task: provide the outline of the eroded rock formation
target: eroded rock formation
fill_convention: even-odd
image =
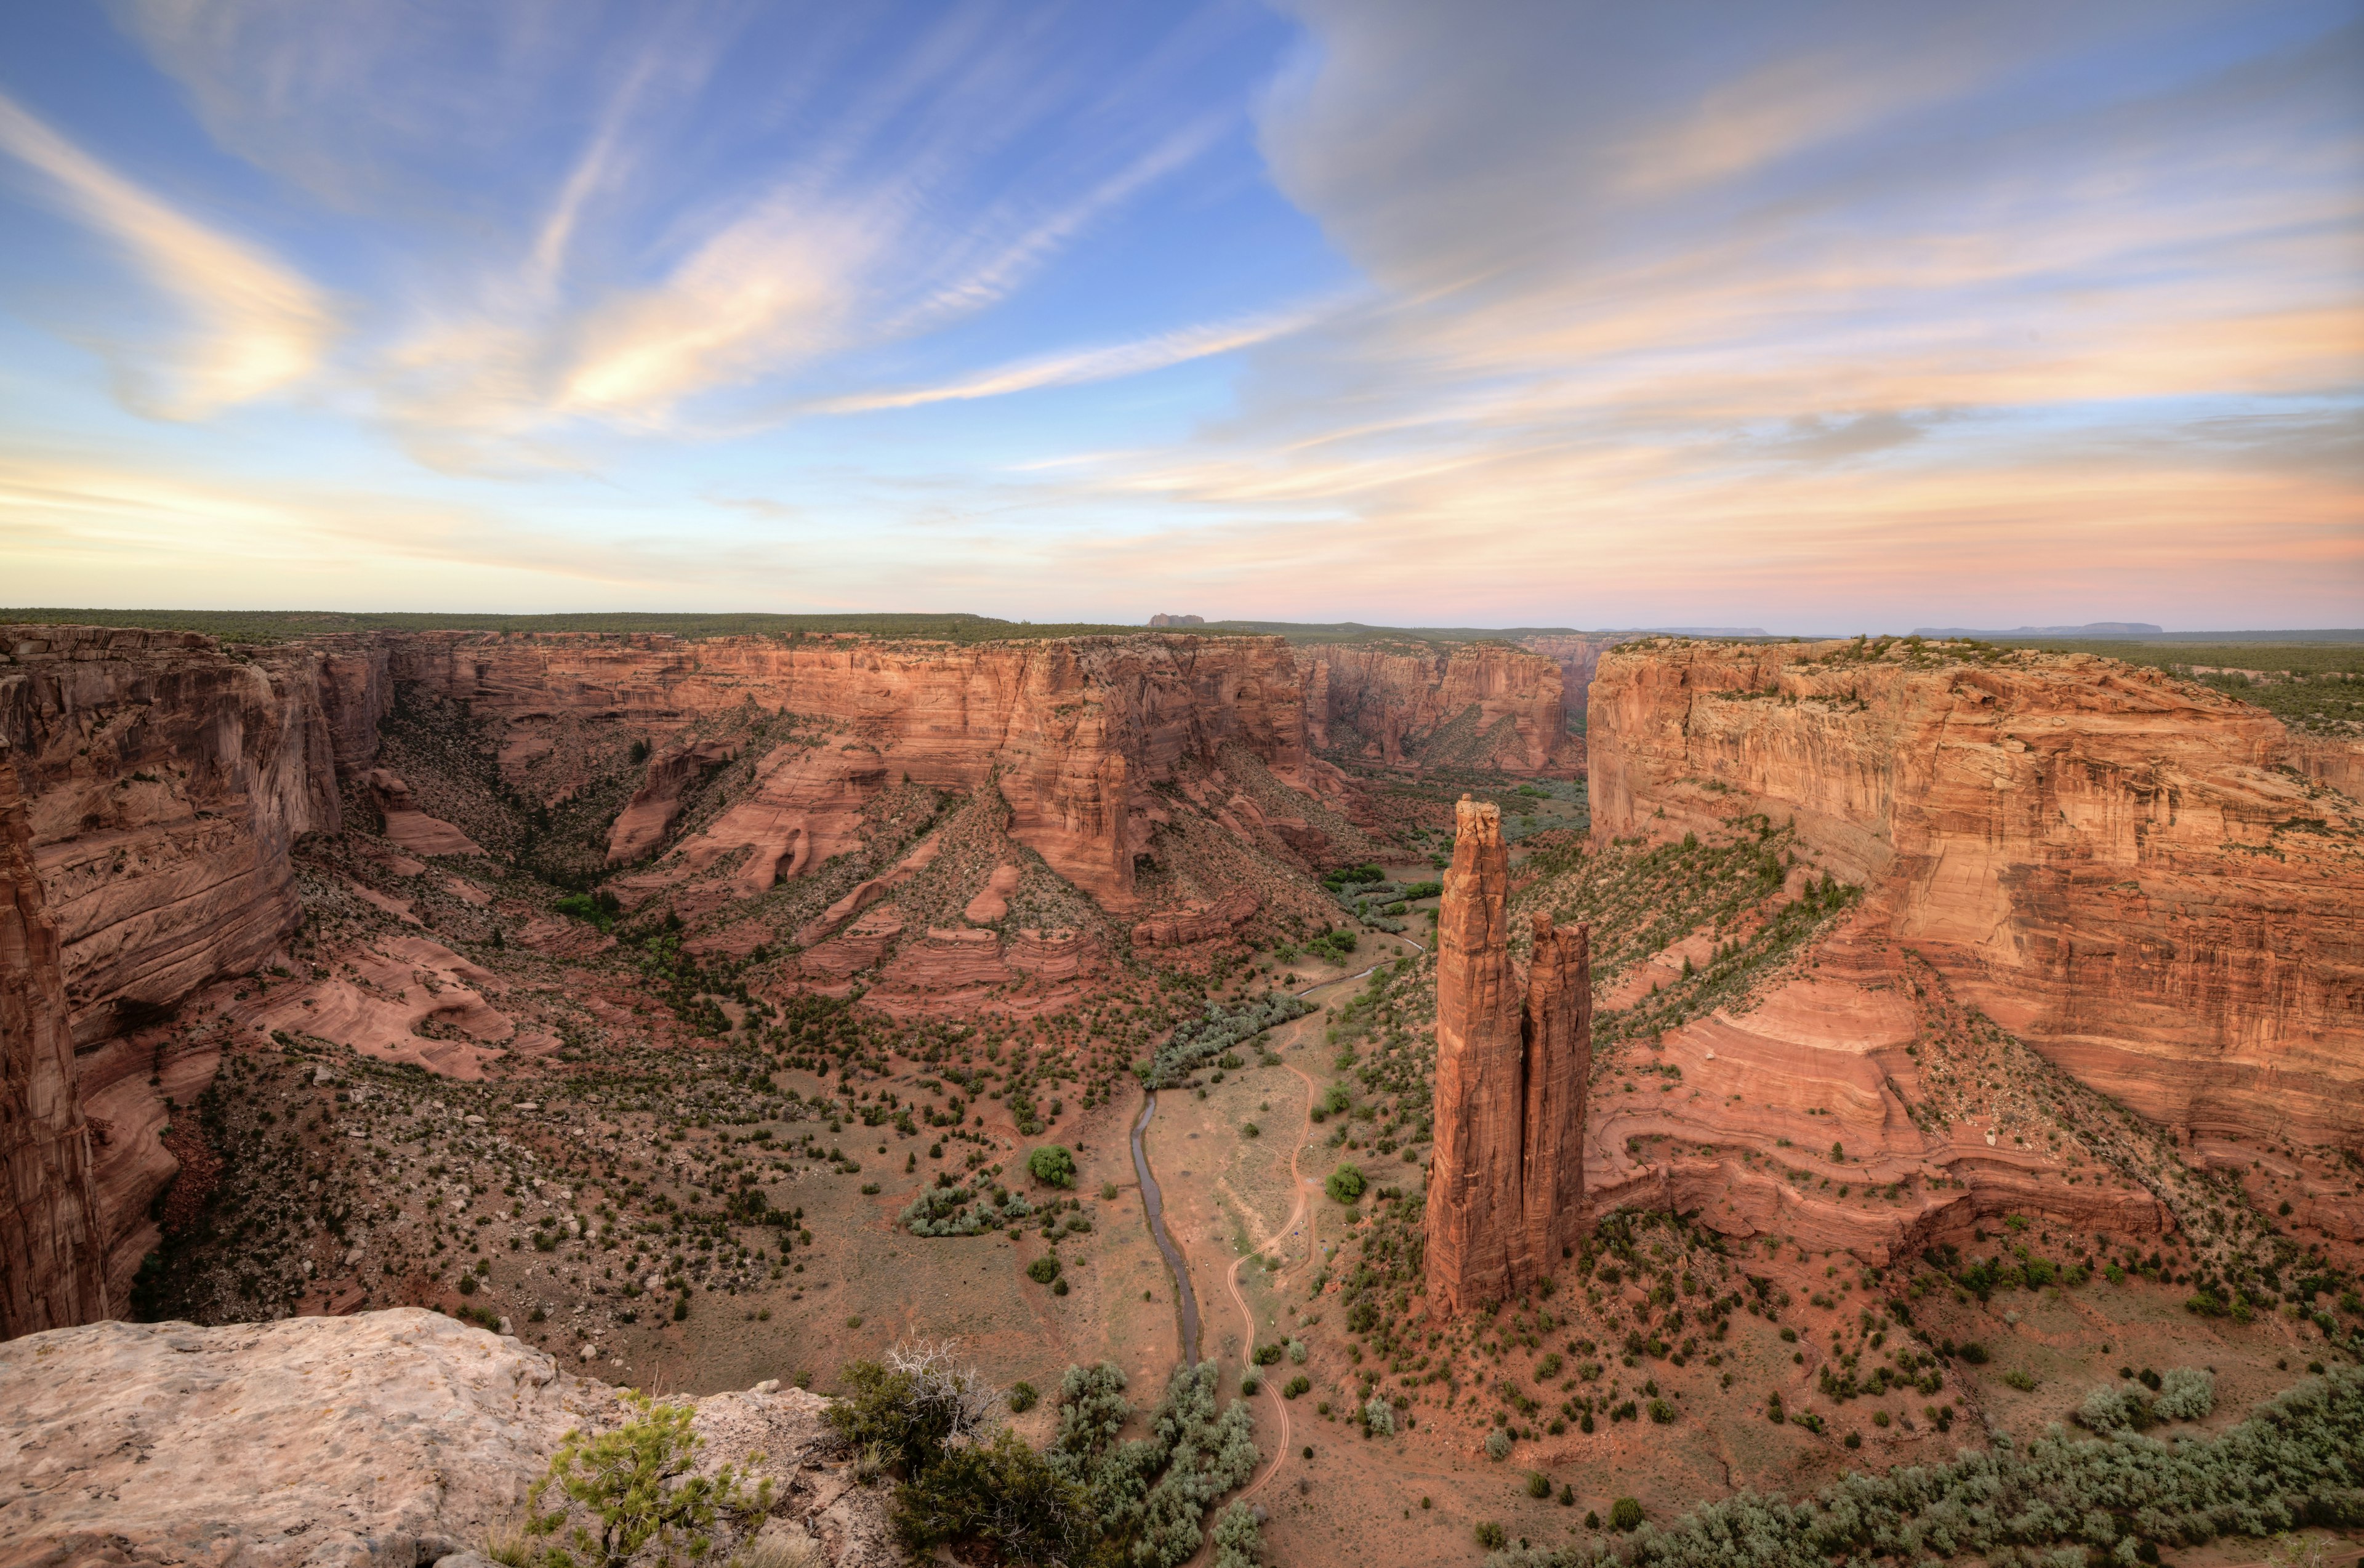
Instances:
[[[1444,1317],[1523,1293],[1551,1273],[1581,1228],[1586,1085],[1589,1069],[1589,981],[1585,932],[1556,930],[1548,916],[1536,916],[1529,975],[1522,992],[1510,950],[1507,911],[1510,874],[1498,807],[1464,798],[1457,806],[1454,861],[1444,874],[1437,933],[1435,1139],[1425,1210],[1425,1270],[1430,1310]]]
[[[31,829],[7,747],[0,744],[0,1180],[5,1180],[5,1205],[0,1205],[0,1339],[90,1321],[105,1315],[108,1305],[101,1225],[92,1170],[90,1135],[80,1104],[57,929],[47,912],[31,851]]]
[[[1502,643],[1457,643],[1441,651],[1423,644],[1364,643],[1308,646],[1297,651],[1298,671],[1309,736],[1318,748],[1354,747],[1385,764],[1495,767],[1517,774],[1573,773],[1580,760],[1581,745],[1568,733],[1562,669],[1554,659]]]
[[[323,690],[341,689],[345,724],[360,725],[371,711],[366,657],[296,644],[250,654],[193,634],[46,624],[0,628],[0,735],[14,757],[32,860],[55,930],[83,1112],[101,1131],[92,1162],[108,1258],[109,1297],[120,1301],[154,1232],[149,1205],[179,1166],[162,1140],[167,1095],[189,1098],[209,1080],[212,1062],[161,1053],[146,1033],[197,988],[224,974],[248,973],[267,962],[301,918],[290,849],[298,835],[341,825],[335,764],[344,732],[323,706]]]
[[[1589,690],[1602,654],[1630,637],[1620,634],[1590,633],[1542,633],[1518,638],[1518,646],[1550,659],[1561,668],[1567,712],[1581,727],[1586,717]]]
[[[391,672],[505,727],[504,770],[548,753],[535,737],[569,715],[619,718],[658,730],[752,704],[842,728],[846,738],[821,748],[799,740],[758,762],[759,784],[684,847],[703,863],[744,848],[758,863],[822,860],[850,849],[858,807],[892,780],[967,790],[994,781],[1011,808],[1010,835],[1111,909],[1132,904],[1134,852],[1148,837],[1146,786],[1171,776],[1178,762],[1243,745],[1278,775],[1309,786],[1296,670],[1281,639],[1152,634],[952,647],[820,638],[794,643],[753,636],[689,642],[663,637],[403,635],[390,657]]]
[[[1745,811],[1793,821],[1823,867],[1869,890],[1863,939],[1921,952],[1987,1013],[2081,1080],[2185,1134],[2280,1134],[2353,1146],[2364,1123],[2364,814],[2354,800],[2305,778],[2290,735],[2270,715],[2171,677],[2080,654],[1974,658],[1936,646],[1869,653],[1850,643],[1752,647],[1667,641],[1622,649],[1604,657],[1591,694],[1589,766],[1595,833],[1674,837]]]
[[[1108,910],[1132,917],[1210,895],[1186,876],[1145,907],[1133,890],[1136,864],[1173,818],[1155,790],[1235,755],[1286,788],[1340,794],[1344,781],[1306,755],[1294,664],[1280,639],[1154,634],[957,647],[830,637],[789,639],[392,632],[322,638],[254,651],[185,633],[46,625],[0,628],[0,728],[21,777],[29,852],[55,933],[84,1112],[101,1130],[92,1157],[117,1295],[157,1237],[151,1204],[178,1167],[162,1140],[168,1094],[187,1104],[211,1081],[216,1045],[168,1023],[212,982],[286,965],[302,917],[292,851],[299,835],[340,829],[343,799],[374,804],[393,846],[418,856],[485,853],[521,801],[546,807],[611,782],[630,739],[656,751],[636,794],[604,828],[609,862],[655,859],[612,885],[629,905],[661,896],[693,917],[867,848],[865,812],[900,784],[994,795],[1006,807],[1006,838]],[[471,1075],[493,1054],[541,1048],[482,999],[447,1006],[392,971],[367,997],[328,996],[271,1026],[330,1029],[357,1049]],[[924,1009],[969,994],[951,973],[1038,987],[1089,972],[1098,948],[1069,933],[1010,939],[980,962],[972,939],[919,942],[898,995]],[[380,755],[380,724],[405,701],[447,715],[439,745],[490,748],[507,803],[473,783],[398,772]],[[1296,856],[1323,841],[1299,812],[1270,816],[1242,797],[1221,808],[1243,840]],[[896,941],[849,930],[865,898],[817,931],[816,970],[890,955]],[[735,762],[732,734],[793,714],[796,739]],[[676,827],[686,797],[726,764],[748,772],[698,814],[686,840]],[[346,892],[413,927],[422,923],[407,902],[346,880]],[[585,938],[561,926],[519,934],[544,950]],[[464,828],[449,818],[471,790],[486,797]],[[738,951],[777,938],[751,930]]]
[[[374,769],[362,775],[362,782],[384,820],[384,836],[394,843],[415,853],[428,855],[481,855],[485,851],[455,826],[421,811],[407,784],[396,773],[385,769]]]

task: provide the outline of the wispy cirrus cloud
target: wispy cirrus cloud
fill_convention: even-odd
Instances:
[[[1133,341],[1037,357],[935,385],[873,391],[818,400],[804,406],[810,413],[843,415],[909,408],[947,402],[969,401],[1051,387],[1078,385],[1143,373],[1271,342],[1300,331],[1333,312],[1334,306],[1322,306],[1239,320],[1208,323],[1154,335]]]
[[[2364,393],[2364,44],[2350,0],[2009,0],[1952,11],[1857,0],[1614,6],[1549,0],[1310,0],[1143,8],[1003,4],[382,6],[362,0],[111,0],[123,30],[185,95],[140,133],[0,64],[34,121],[39,188],[119,245],[191,326],[148,369],[151,406],[196,413],[299,384],[324,391],[246,459],[295,530],[336,510],[279,483],[315,435],[398,444],[418,499],[353,510],[410,530],[352,558],[465,561],[560,595],[645,574],[670,596],[957,603],[1017,614],[1101,617],[1170,600],[1284,617],[1836,626],[2089,619],[2337,621],[2364,590],[2354,428]],[[184,115],[207,133],[189,189],[218,189],[220,153],[247,160],[239,198],[293,261],[220,232],[195,241],[169,146]],[[95,515],[61,503],[22,525],[52,542]],[[141,186],[93,161],[88,147],[138,148]]]
[[[336,313],[322,292],[259,247],[200,223],[101,161],[5,95],[0,95],[0,149],[34,177],[40,194],[116,247],[153,291],[176,304],[183,330],[162,346],[102,339],[117,367],[118,387],[127,404],[151,417],[190,420],[281,389],[312,373],[337,328]]]

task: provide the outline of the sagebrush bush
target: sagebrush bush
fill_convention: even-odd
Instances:
[[[1792,1503],[1748,1493],[1702,1506],[1666,1529],[1641,1525],[1624,1555],[1634,1568],[1823,1568],[1838,1559],[1908,1560],[2066,1556],[2081,1562],[2106,1526],[2112,1562],[2130,1564],[2160,1546],[2196,1546],[2221,1536],[2265,1537],[2308,1524],[2340,1527],[2364,1523],[2364,1369],[2338,1368],[2292,1389],[2219,1437],[2163,1442],[2120,1427],[2105,1437],[2074,1436],[2057,1428],[2024,1445],[2001,1436],[1986,1452],[1963,1452],[1952,1464],[1847,1474],[1811,1498]],[[1489,1568],[1571,1568],[1595,1561],[1582,1547],[1489,1559]]]

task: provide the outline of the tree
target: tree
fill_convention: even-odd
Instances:
[[[1329,1196],[1340,1205],[1353,1205],[1363,1195],[1366,1186],[1366,1178],[1357,1166],[1352,1163],[1341,1163],[1326,1179],[1325,1187]]]
[[[545,1474],[528,1490],[528,1533],[546,1537],[564,1527],[571,1510],[566,1505],[542,1513],[540,1502],[554,1487],[569,1504],[580,1506],[598,1526],[596,1537],[588,1525],[575,1525],[568,1543],[606,1568],[618,1568],[646,1547],[655,1545],[670,1563],[675,1544],[687,1544],[693,1556],[703,1555],[705,1536],[719,1519],[769,1509],[772,1485],[768,1478],[751,1493],[734,1466],[725,1465],[712,1477],[690,1474],[699,1440],[691,1433],[693,1405],[655,1403],[648,1395],[629,1390],[622,1396],[637,1414],[615,1430],[587,1438],[578,1430],[567,1434]],[[575,1558],[563,1547],[543,1553],[553,1568],[568,1568]]]
[[[1051,1144],[1035,1148],[1028,1157],[1028,1170],[1035,1180],[1053,1186],[1069,1188],[1075,1184],[1076,1166],[1073,1153],[1063,1145]]]
[[[853,1362],[843,1373],[852,1393],[830,1407],[825,1418],[856,1451],[877,1444],[909,1474],[918,1474],[949,1445],[977,1440],[997,1423],[1003,1399],[975,1367],[960,1368],[953,1363],[954,1343],[919,1340],[889,1349],[885,1362]]]

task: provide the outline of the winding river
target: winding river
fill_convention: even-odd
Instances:
[[[1198,1365],[1200,1333],[1200,1309],[1183,1255],[1165,1221],[1161,1191],[1150,1168],[1143,1140],[1156,1109],[1157,1093],[1154,1087],[1144,1090],[1144,1103],[1131,1132],[1131,1153],[1143,1197],[1144,1212],[1154,1242],[1167,1264],[1176,1287],[1182,1358],[1185,1365]],[[1293,995],[1303,998],[1317,991],[1364,978],[1381,966],[1376,962],[1363,970],[1302,988]],[[1417,951],[1426,952],[1425,947],[1409,937],[1399,937]],[[1394,954],[1381,962],[1394,962]]]

